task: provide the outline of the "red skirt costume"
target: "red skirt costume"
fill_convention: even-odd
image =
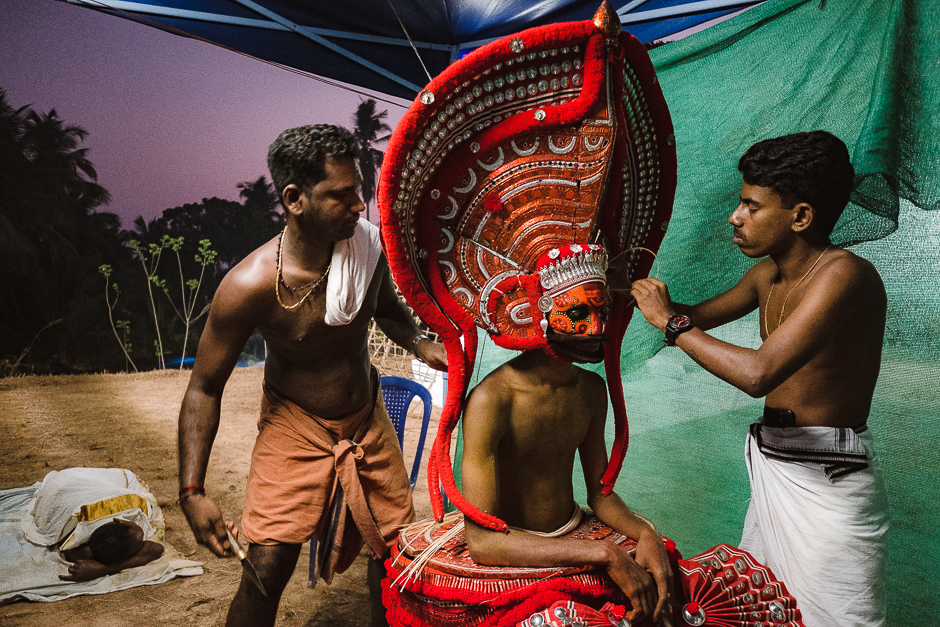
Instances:
[[[383,581],[383,600],[392,627],[543,627],[579,624],[595,627],[627,627],[623,618],[630,605],[620,589],[601,570],[585,567],[531,568],[484,566],[471,561],[462,530],[429,555],[422,555],[430,545],[463,522],[460,513],[446,515],[443,524],[424,519],[403,529],[398,544],[385,564],[389,577]],[[804,627],[795,600],[767,568],[757,563],[748,553],[725,544],[717,546],[689,560],[682,560],[673,542],[666,540],[666,547],[674,566],[677,595],[673,619],[676,626],[711,627]],[[580,525],[564,538],[610,540],[632,555],[637,543],[609,528],[587,512]],[[634,621],[633,627],[652,624]]]

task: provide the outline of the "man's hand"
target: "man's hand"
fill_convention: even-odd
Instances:
[[[636,299],[636,305],[640,310],[647,322],[660,330],[664,329],[670,317],[675,314],[668,288],[662,281],[654,278],[645,278],[632,283],[631,294]]]
[[[614,583],[619,586],[630,601],[632,608],[625,616],[630,621],[638,620],[653,615],[654,609],[658,607],[656,586],[649,573],[623,550],[609,542],[608,562],[605,568]]]
[[[219,557],[232,556],[232,548],[227,538],[226,527],[233,528],[233,524],[224,522],[221,511],[214,501],[202,494],[193,494],[185,499],[181,505],[182,509],[198,543],[208,548]]]
[[[636,563],[648,571],[655,581],[658,598],[653,616],[654,621],[662,619],[666,625],[671,624],[672,608],[673,573],[665,547],[661,536],[652,529],[642,534],[638,541],[635,556]]]
[[[435,370],[443,371],[447,371],[448,363],[446,350],[441,343],[424,340],[419,342],[415,348],[415,355],[425,363]]]
[[[93,560],[80,559],[68,567],[68,575],[60,575],[59,578],[64,581],[81,582],[88,581],[112,574],[111,569],[97,561]]]

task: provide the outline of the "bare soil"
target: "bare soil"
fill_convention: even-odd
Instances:
[[[202,562],[205,574],[103,595],[83,596],[50,603],[20,602],[0,607],[0,625],[15,627],[52,627],[62,625],[89,625],[97,627],[138,627],[145,625],[214,627],[224,625],[228,605],[238,586],[241,570],[237,561],[218,559],[194,540],[177,501],[177,415],[190,372],[158,371],[149,373],[7,378],[0,381],[0,489],[29,485],[42,479],[48,471],[78,466],[127,468],[135,472],[157,498],[166,522],[166,540],[187,558]],[[262,368],[239,368],[234,372],[223,397],[222,420],[209,465],[206,490],[230,519],[240,519],[260,400]],[[329,587],[321,582],[313,591],[306,588],[309,553],[306,545],[282,599],[277,621],[278,627],[356,626],[369,624],[365,553]],[[419,519],[430,515],[425,473],[420,474],[414,498]],[[406,463],[409,470],[420,420],[410,420],[405,439]],[[434,409],[422,464],[424,468],[440,410]]]

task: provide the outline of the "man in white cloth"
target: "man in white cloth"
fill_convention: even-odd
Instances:
[[[154,497],[141,485],[133,472],[125,469],[69,468],[47,473],[29,509],[30,515],[23,518],[22,525],[26,540],[39,546],[56,547],[67,561],[73,562],[68,574],[59,577],[67,581],[87,581],[150,563],[163,555],[163,545],[147,540],[157,533],[150,521],[158,508]]]
[[[646,321],[665,332],[667,346],[677,346],[706,370],[754,397],[766,396],[763,417],[751,426],[745,451],[752,492],[740,546],[772,570],[798,600],[806,626],[867,627],[885,624],[884,582],[885,534],[888,528],[887,503],[867,424],[880,367],[887,301],[884,283],[871,263],[831,244],[829,235],[848,202],[855,175],[844,142],[824,131],[813,131],[758,142],[745,153],[738,166],[744,177],[739,204],[730,217],[734,242],[748,258],[763,258],[731,289],[692,307],[672,302],[666,285],[654,278],[637,281],[631,290]],[[731,345],[704,332],[744,316],[759,307],[762,344],[757,350]]]
[[[295,567],[303,543],[316,536],[323,558],[320,574],[326,582],[350,566],[365,541],[371,551],[368,579],[372,594],[374,621],[385,622],[380,593],[381,563],[396,540],[399,527],[413,521],[412,493],[394,428],[386,413],[368,348],[369,325],[373,319],[388,337],[433,367],[446,370],[446,351],[421,333],[396,291],[378,239],[378,229],[359,215],[365,208],[359,193],[361,182],[355,137],[343,128],[327,125],[313,125],[284,130],[271,146],[267,157],[272,179],[285,210],[285,230],[228,271],[215,295],[179,417],[180,503],[197,540],[219,556],[231,554],[221,510],[205,493],[204,484],[211,446],[219,426],[223,389],[249,336],[258,329],[267,345],[261,417],[249,473],[241,531],[248,544],[248,554],[268,595],[264,595],[244,577],[228,612],[227,625],[265,626],[274,624],[280,597]]]

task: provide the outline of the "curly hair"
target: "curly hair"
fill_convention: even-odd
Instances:
[[[779,196],[784,206],[790,208],[802,202],[808,203],[815,211],[813,224],[818,233],[828,238],[846,206],[854,185],[854,169],[851,163],[846,145],[837,137],[827,131],[813,131],[792,134],[761,141],[751,146],[739,160],[738,167],[746,184],[769,188]]]
[[[276,191],[280,200],[285,187],[293,183],[304,192],[309,192],[311,188],[326,178],[325,166],[328,158],[358,157],[359,151],[355,136],[346,129],[338,126],[322,124],[297,127],[283,131],[268,149],[267,162]]]
[[[112,565],[131,557],[136,551],[135,540],[131,533],[131,525],[108,523],[96,529],[92,534],[87,543],[94,559],[105,565]]]

